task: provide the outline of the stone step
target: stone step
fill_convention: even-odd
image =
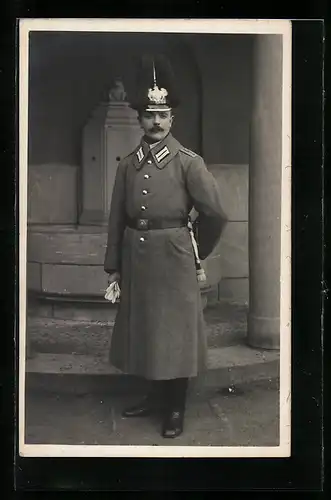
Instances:
[[[246,382],[264,379],[273,379],[279,377],[279,351],[262,351],[243,345],[238,345],[221,348],[208,349],[208,371],[199,378],[199,383],[206,387],[229,387]],[[28,359],[26,363],[27,380],[38,386],[38,376],[42,376],[39,380],[45,382],[44,376],[51,376],[61,375],[57,382],[62,381],[63,377],[70,376],[70,382],[61,385],[62,389],[72,391],[74,387],[72,383],[72,376],[88,376],[98,380],[96,384],[100,386],[100,376],[104,381],[107,387],[114,389],[128,385],[133,388],[132,384],[140,383],[138,379],[134,383],[132,377],[121,372],[109,364],[107,351],[101,355],[85,354],[70,354],[42,353],[35,353],[33,358]]]
[[[116,314],[115,312],[111,321],[85,321],[74,319],[47,318],[30,316],[27,322],[27,333],[32,351],[57,354],[68,354],[72,353],[81,354],[101,354],[109,350],[111,334]],[[224,347],[244,343],[247,329],[246,312],[246,307],[228,303],[219,303],[212,307],[206,308],[205,313],[206,331],[209,348]],[[72,312],[71,317],[75,318],[76,309],[71,306]]]
[[[108,357],[111,333],[116,315],[116,310],[111,321],[85,321],[74,319],[61,319],[30,316],[27,321],[27,334],[31,349],[31,356],[27,361],[27,380],[38,385],[43,378],[48,377],[63,390],[63,378],[70,377],[70,382],[64,390],[72,390],[75,386],[74,380],[83,378],[86,382],[89,378],[93,387],[96,382],[102,386],[101,379],[107,386],[132,388],[137,383],[137,379],[121,373],[109,364]],[[253,380],[277,378],[279,374],[279,351],[262,351],[248,347],[245,342],[247,327],[247,307],[227,302],[220,302],[204,310],[209,351],[209,365],[206,374],[198,379],[205,386],[229,386]],[[75,318],[75,308],[71,306],[71,318]]]

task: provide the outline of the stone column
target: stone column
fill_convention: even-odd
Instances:
[[[249,287],[248,344],[257,348],[279,349],[280,331],[280,238],[282,138],[282,35],[256,35],[253,50],[253,87],[249,177]]]

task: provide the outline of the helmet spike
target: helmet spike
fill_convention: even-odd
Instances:
[[[155,66],[154,57],[153,60],[153,74],[154,88],[156,85],[156,73]]]

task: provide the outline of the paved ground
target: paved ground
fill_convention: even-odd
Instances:
[[[238,387],[205,393],[199,393],[192,389],[188,401],[184,434],[175,440],[163,439],[160,435],[160,422],[152,418],[136,419],[123,419],[120,414],[123,407],[136,401],[134,397],[126,395],[84,392],[73,394],[62,392],[50,392],[47,387],[29,391],[27,395],[26,414],[26,444],[48,444],[131,445],[182,445],[253,446],[277,446],[279,438],[279,402],[278,381],[272,380],[252,383]]]

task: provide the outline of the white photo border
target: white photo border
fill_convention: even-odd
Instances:
[[[289,457],[291,453],[291,181],[292,177],[291,156],[291,125],[292,34],[292,24],[291,20],[197,19],[38,19],[19,19],[19,208],[19,376],[18,405],[19,455],[23,457],[152,457],[175,458],[197,457],[216,458]],[[27,195],[28,173],[28,103],[29,33],[37,31],[97,32],[176,33],[255,34],[282,34],[283,44],[282,134],[281,252],[280,279],[280,409],[279,421],[280,437],[280,446],[266,447],[258,447],[184,446],[70,445],[34,445],[25,443],[25,393],[26,345],[26,285],[27,251]]]

